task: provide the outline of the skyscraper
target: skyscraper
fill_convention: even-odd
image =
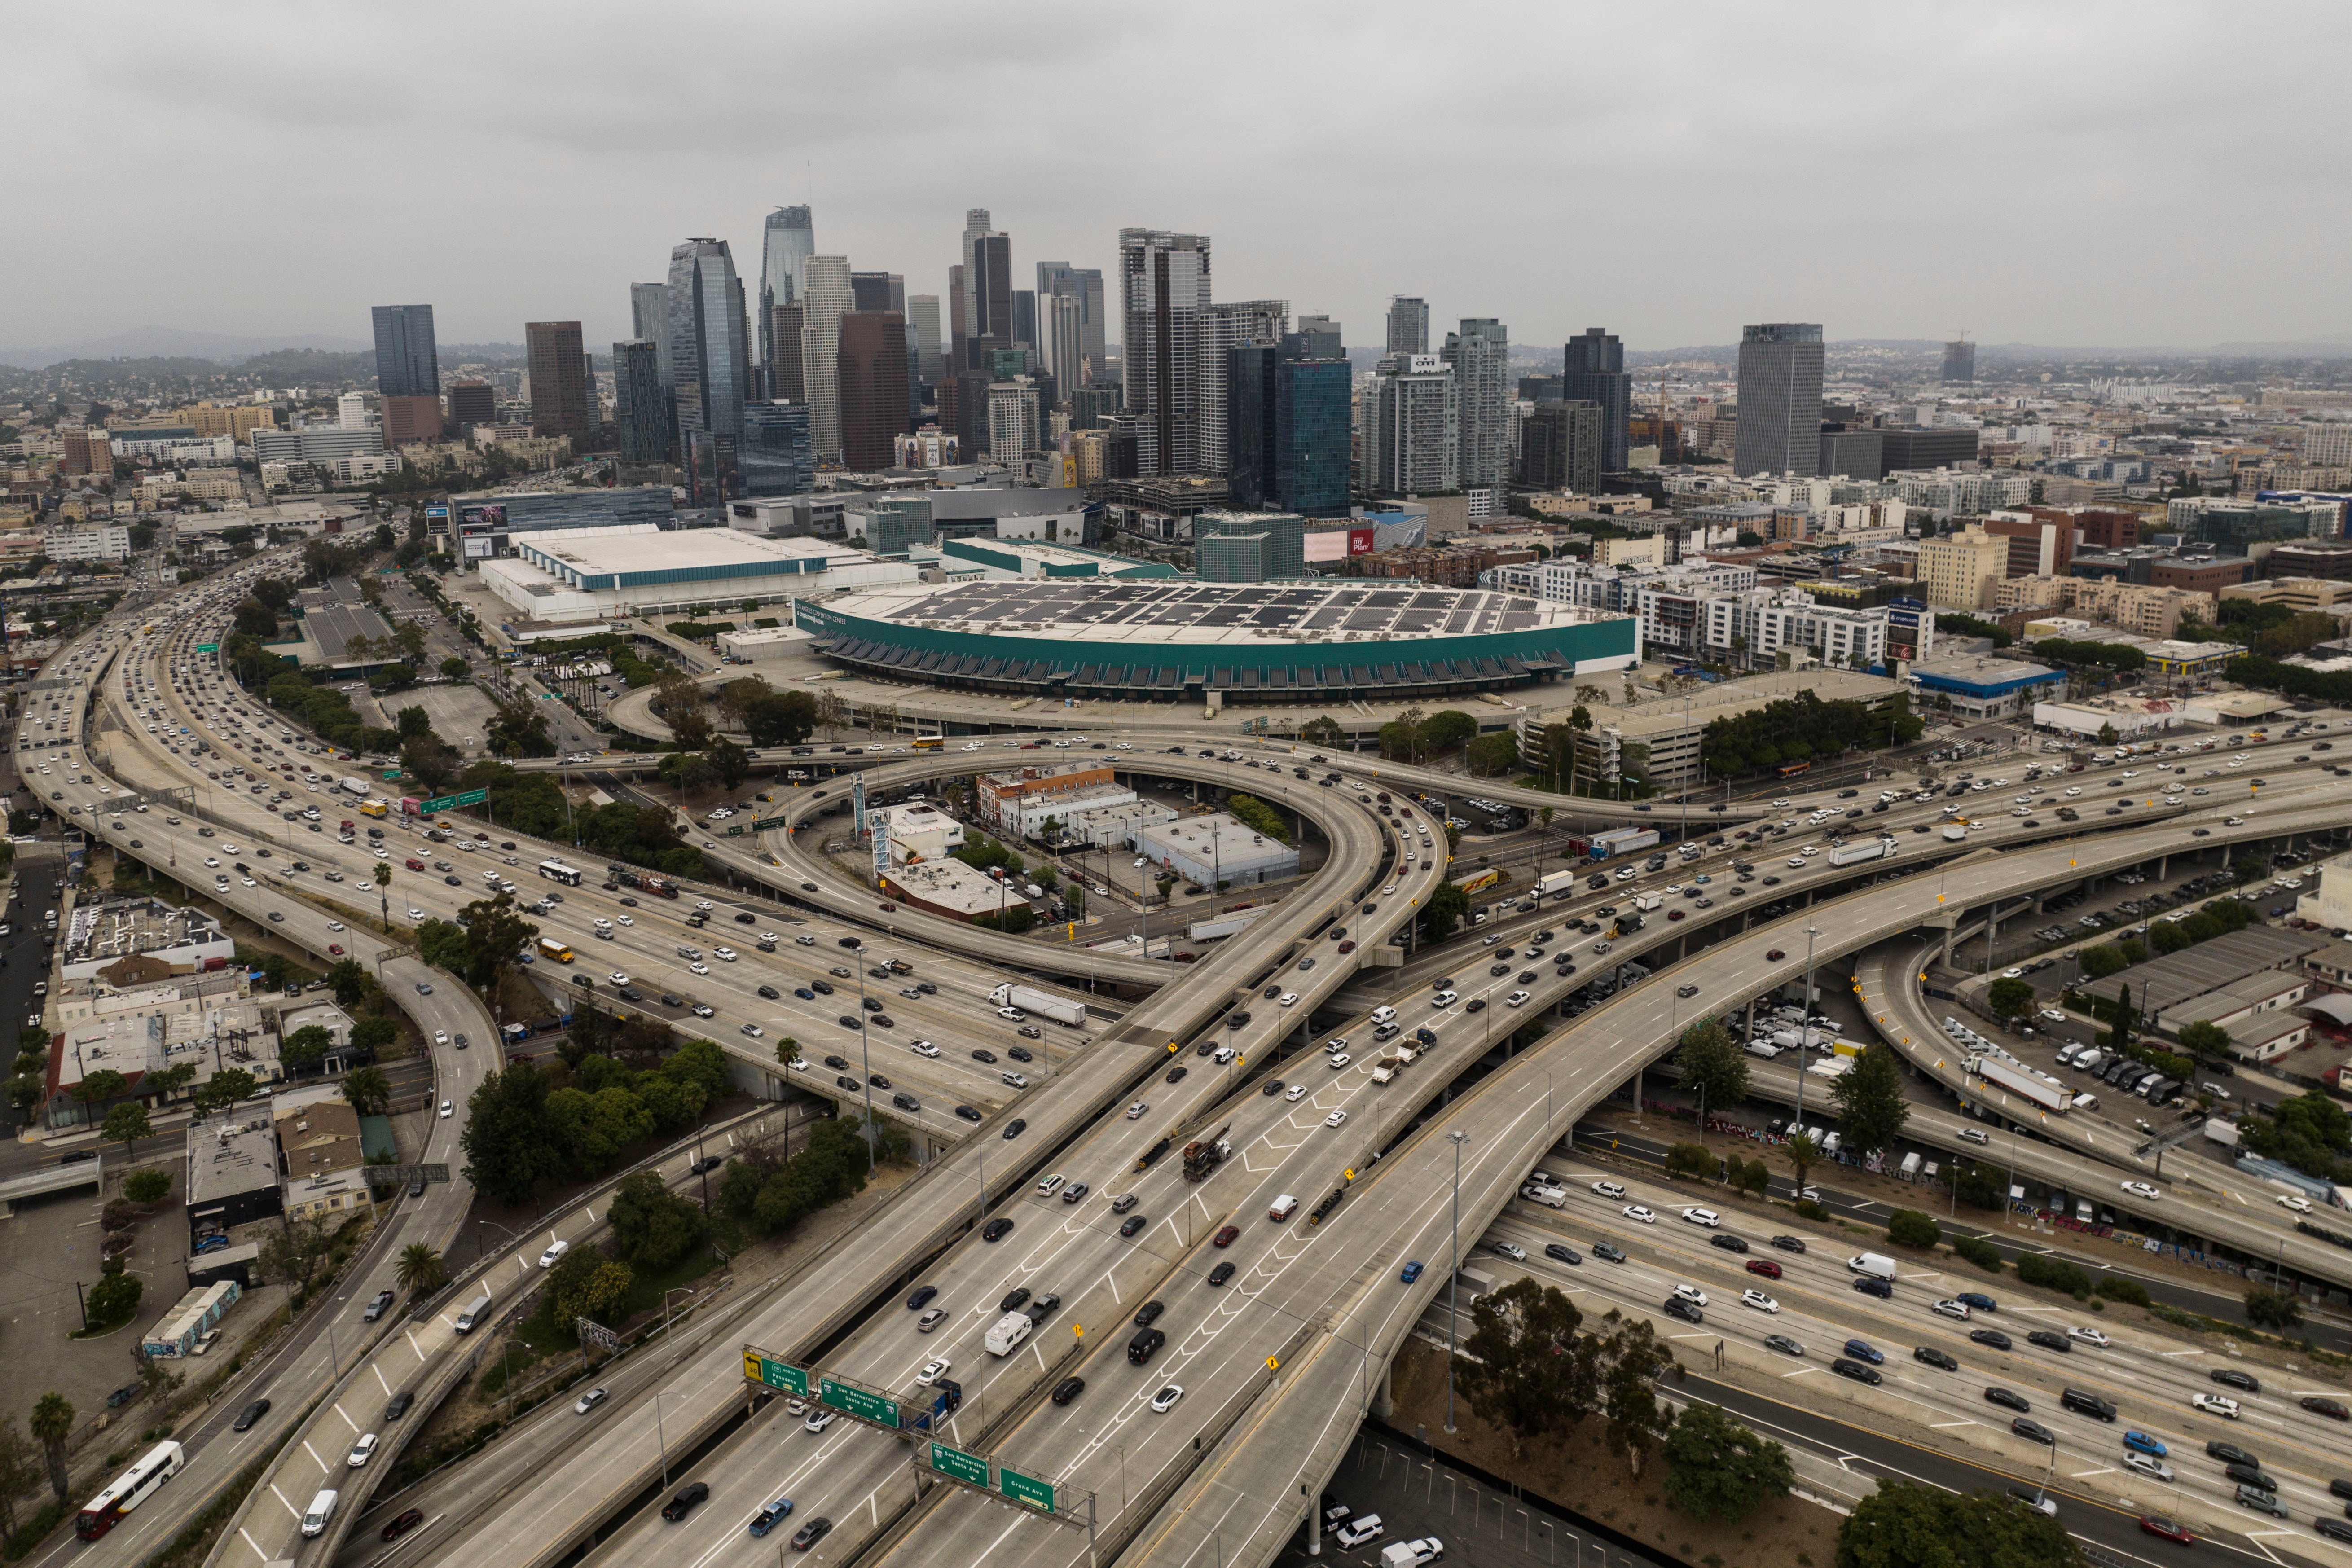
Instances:
[[[439,395],[437,360],[432,305],[377,306],[372,310],[379,395],[384,397]]]
[[[1461,488],[1458,457],[1459,409],[1454,368],[1438,356],[1397,354],[1385,357],[1362,397],[1360,450],[1366,489],[1387,496],[1408,496],[1446,492]]]
[[[1468,497],[1470,518],[1504,516],[1507,510],[1505,488],[1512,446],[1509,407],[1514,391],[1507,375],[1507,331],[1494,319],[1463,319],[1459,331],[1447,334],[1443,356],[1454,367],[1459,405],[1459,485]]]
[[[1277,390],[1275,383],[1281,345],[1271,341],[1247,342],[1229,347],[1224,356],[1227,368],[1226,420],[1228,504],[1238,511],[1258,511],[1275,506],[1275,459]]]
[[[960,371],[970,367],[971,360],[968,340],[977,332],[978,311],[972,295],[973,282],[978,271],[973,254],[974,243],[991,230],[991,214],[987,208],[968,208],[961,242],[959,261],[951,269],[951,292],[954,300],[951,313],[953,369]]]
[[[1308,340],[1302,347],[1300,357],[1310,359],[1346,359],[1346,353],[1339,323],[1326,315],[1299,315],[1296,324],[1297,331]]]
[[[1564,401],[1589,401],[1599,406],[1601,452],[1599,460],[1601,472],[1623,472],[1628,464],[1632,377],[1624,372],[1622,342],[1597,326],[1569,341],[1564,350],[1559,397]]]
[[[1969,384],[1974,383],[1975,345],[1965,339],[1944,343],[1941,380],[1944,384]]]
[[[1350,498],[1352,370],[1344,356],[1318,357],[1313,351],[1328,334],[1298,331],[1284,339],[1275,369],[1274,499],[1283,509],[1307,517],[1343,517],[1349,514]]]
[[[1046,320],[1042,323],[1046,347],[1045,365],[1053,382],[1057,401],[1069,403],[1086,384],[1086,363],[1083,352],[1083,306],[1075,289],[1059,289],[1044,296]]]
[[[806,493],[813,486],[814,464],[810,450],[809,411],[804,404],[757,400],[745,405],[740,462],[742,494],[747,497],[772,497]]]
[[[1040,360],[1054,378],[1055,398],[1067,403],[1079,388],[1094,383],[1104,368],[1103,282],[1100,268],[1076,268],[1066,262],[1037,262],[1038,287],[1036,291]],[[1071,308],[1066,314],[1062,302],[1067,300]]]
[[[975,368],[984,366],[990,351],[1013,347],[1016,340],[1009,235],[992,232],[972,237],[965,273],[965,285],[969,299],[966,326],[968,363]]]
[[[1824,345],[1819,323],[1767,323],[1744,326],[1738,364],[1738,414],[1734,468],[1737,475],[1815,476],[1819,463]]]
[[[840,319],[854,308],[849,259],[842,256],[813,256],[805,262],[803,347],[804,388],[810,408],[813,454],[819,465],[843,461],[843,434],[839,374]]]
[[[374,307],[372,311],[383,443],[394,447],[438,438],[443,430],[433,312],[431,305]]]
[[[906,353],[903,318],[896,312],[857,310],[841,314],[837,331],[837,384],[842,464],[852,470],[869,471],[890,468],[895,461],[894,437],[908,431]]]
[[[950,267],[948,296],[949,321],[948,353],[941,378],[943,382],[967,367],[967,300],[964,284],[965,268],[961,262]]]
[[[768,337],[775,354],[769,371],[767,391],[770,401],[808,402],[805,379],[803,336],[805,309],[800,302],[773,307],[768,313]]]
[[[1199,472],[1202,324],[1212,299],[1210,237],[1129,227],[1119,233],[1119,271],[1122,303],[1122,366],[1125,408],[1137,418],[1137,472],[1139,477]]]
[[[992,382],[987,388],[989,453],[1000,463],[1013,464],[1044,444],[1044,387],[1033,378],[1024,374]]]
[[[940,305],[940,297],[935,295],[914,295],[908,299],[908,319],[916,337],[918,361],[916,370],[921,384],[927,386],[937,385],[942,373]]]
[[[903,276],[884,272],[852,272],[851,277],[854,309],[862,311],[894,311],[905,315],[905,297]]]
[[[668,398],[660,383],[658,353],[655,342],[641,339],[615,342],[613,346],[615,391],[615,430],[620,461],[634,465],[663,462],[668,452]]]
[[[673,394],[681,450],[689,447],[688,437],[700,433],[731,439],[739,436],[750,367],[742,288],[727,241],[695,237],[674,247],[667,289]]]
[[[538,436],[571,437],[576,452],[584,450],[593,426],[589,376],[579,321],[526,322],[525,334],[531,397],[533,434]]]
[[[1424,354],[1428,353],[1429,309],[1424,300],[1417,297],[1393,296],[1387,316],[1385,352],[1391,354]]]
[[[1590,495],[1598,488],[1605,443],[1601,405],[1589,400],[1546,400],[1537,404],[1522,433],[1520,480],[1536,489]]]
[[[772,320],[770,313],[775,307],[799,301],[803,265],[814,249],[813,216],[807,205],[780,207],[767,216],[764,226],[761,281],[757,302],[761,325],[760,360],[772,377],[778,365],[775,348],[769,334]]]
[[[674,387],[674,374],[671,370],[667,283],[632,283],[630,287],[633,338],[656,343],[658,371],[665,392]]]
[[[1227,476],[1232,464],[1227,431],[1231,349],[1254,342],[1276,344],[1288,329],[1287,301],[1265,300],[1211,304],[1203,315],[1201,353],[1202,382],[1200,395],[1200,441],[1197,471]]]

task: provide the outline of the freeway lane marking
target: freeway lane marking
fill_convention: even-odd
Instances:
[[[2167,1359],[2200,1355],[2206,1353],[2202,1348],[2190,1348],[2190,1349],[2161,1353]]]
[[[255,1551],[257,1557],[265,1563],[271,1561],[271,1554],[261,1548],[244,1527],[239,1526],[239,1533],[249,1546]]]
[[[380,1363],[371,1362],[371,1369],[377,1377],[381,1387],[389,1397],[392,1392],[389,1387],[388,1382],[383,1378]]]
[[[302,1439],[303,1447],[321,1470],[324,1473],[328,1468],[324,1461],[320,1458],[307,1438]]]
[[[1784,1379],[1791,1379],[1820,1372],[1822,1368],[1811,1366],[1805,1366],[1783,1374]]]
[[[2116,1472],[2116,1467],[2109,1466],[2084,1471],[2071,1473],[2071,1479],[2084,1479]]]
[[[1937,1429],[1947,1429],[1958,1427],[1977,1426],[1980,1424],[1969,1418],[1958,1421],[1930,1424],[1931,1427]]]

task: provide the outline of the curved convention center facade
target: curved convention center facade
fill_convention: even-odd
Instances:
[[[826,658],[865,672],[953,687],[1055,696],[1198,701],[1450,697],[1628,668],[1640,661],[1639,626],[1633,618],[1492,591],[1361,581],[1225,585],[1166,580],[1025,579],[845,593],[795,605],[796,626],[814,635]]]

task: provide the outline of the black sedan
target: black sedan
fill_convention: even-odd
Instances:
[[[797,1551],[807,1551],[824,1538],[832,1529],[832,1521],[829,1518],[820,1516],[810,1519],[789,1539],[792,1549]]]
[[[1999,1331],[1990,1329],[1978,1329],[1970,1331],[1969,1337],[1971,1342],[2004,1352],[2013,1350],[2013,1342],[2008,1335]]]
[[[271,1401],[265,1398],[256,1400],[243,1409],[233,1423],[233,1430],[238,1432],[247,1431],[271,1410]]]
[[[999,1217],[990,1221],[981,1233],[982,1242],[992,1243],[999,1240],[1013,1230],[1013,1223],[1010,1218]]]
[[[1986,1387],[1984,1397],[1989,1402],[2021,1414],[2030,1413],[2032,1406],[2026,1397],[2009,1388],[1996,1385]]]

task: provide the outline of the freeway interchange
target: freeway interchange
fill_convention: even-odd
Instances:
[[[109,626],[60,657],[54,678],[95,695],[69,746],[19,752],[32,783],[118,850],[190,879],[245,862],[213,896],[315,952],[382,958],[397,1001],[497,1042],[469,996],[364,931],[379,858],[394,866],[393,926],[452,917],[488,885],[560,894],[541,930],[569,943],[598,997],[630,984],[648,1015],[719,1042],[745,1074],[906,1121],[928,1163],[908,1186],[801,1272],[615,1370],[613,1397],[583,1416],[551,1405],[501,1439],[501,1451],[428,1481],[409,1556],[508,1568],[685,1552],[699,1568],[776,1549],[745,1525],[778,1496],[832,1527],[810,1555],[826,1561],[1150,1562],[1267,1561],[1297,1530],[1405,1336],[1426,1327],[1446,1270],[1457,1160],[1465,1237],[1559,1228],[1512,1197],[1583,1111],[1669,1048],[1680,1028],[1806,973],[1806,924],[1821,967],[2000,901],[2163,858],[2352,823],[2321,773],[2280,761],[2234,827],[2221,805],[2144,799],[2078,826],[2004,812],[1954,846],[1933,830],[1941,805],[1903,801],[1863,826],[1895,836],[1893,860],[1834,868],[1805,826],[1513,914],[1391,968],[1390,945],[1447,869],[1354,791],[1293,780],[1263,745],[1250,790],[1297,812],[1332,841],[1327,868],[1190,971],[985,933],[879,906],[802,851],[802,831],[844,802],[796,792],[782,832],[705,850],[740,886],[654,901],[598,885],[532,886],[537,861],[572,851],[491,830],[468,851],[386,820],[382,841],[336,842],[330,773],[304,778],[267,714],[192,646],[226,616],[234,578],[142,613],[153,631]],[[914,1405],[944,1374],[962,1394],[936,1436],[1055,1489],[1055,1517],[992,1500],[919,1465],[924,1445],[844,1415],[818,1424],[745,1385],[746,1347]],[[330,1536],[302,1541],[293,1514],[337,1455],[297,1441],[213,1554],[215,1563],[373,1561],[356,1496]],[[2317,1279],[2352,1279],[2346,1258],[2207,1183],[2168,1187],[2162,1217],[2252,1238]],[[1066,992],[1091,1009],[1085,1026],[1026,1040],[982,1000],[1010,965],[1146,994],[1137,1001]],[[448,1301],[364,1354],[386,1388],[453,1361]],[[693,1472],[713,1497],[674,1523],[638,1505],[663,1486],[663,1461],[717,1440]],[[1434,1040],[1391,1082],[1373,1079],[1372,1005]],[[450,1146],[488,1051],[435,1051]],[[985,763],[954,752],[868,763],[869,784],[909,788]],[[1057,1298],[1027,1342],[1001,1358],[981,1342],[1017,1291]],[[1229,783],[1234,764],[1147,749],[1109,759],[1135,773]],[[342,1390],[306,1417],[340,1439],[371,1418],[348,1352]],[[401,1208],[398,1227],[449,1226],[465,1206],[459,1182]],[[1719,1262],[1675,1247],[1601,1289],[1632,1305],[1657,1268]],[[285,1418],[331,1383],[323,1356],[280,1372]],[[1654,895],[1690,918],[1605,935],[1615,909]],[[1455,783],[1442,773],[1342,761],[1367,789]],[[1232,1152],[1200,1182],[1186,1181],[1173,1147],[1214,1134]],[[521,1280],[537,1238],[486,1259],[483,1279]],[[1145,1302],[1167,1339],[1139,1366],[1127,1350]],[[1780,814],[1747,805],[1706,820],[1752,831]],[[131,1548],[175,1515],[159,1509],[116,1534]],[[919,1286],[935,1325],[899,1304]],[[1339,927],[1360,942],[1353,966],[1336,952]],[[683,924],[696,902],[711,905],[707,931]],[[1494,1050],[1539,1019],[1540,1039]],[[873,974],[891,956],[913,974]]]

